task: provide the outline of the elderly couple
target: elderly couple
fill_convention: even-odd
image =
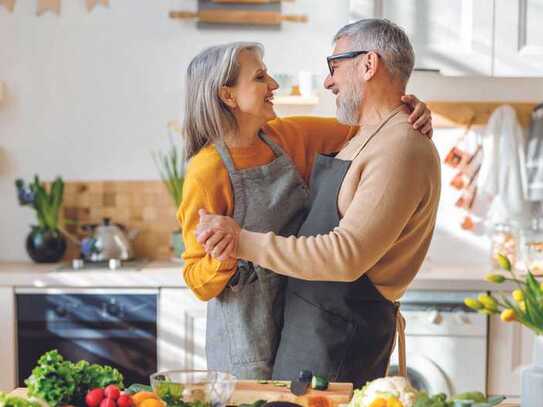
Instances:
[[[263,48],[258,43],[235,43],[208,48],[195,57],[188,67],[184,137],[188,163],[182,203],[177,213],[187,250],[183,253],[185,281],[199,299],[207,301],[207,367],[228,372],[245,379],[296,379],[301,368],[326,376],[331,380],[353,382],[356,386],[385,375],[396,336],[403,326],[397,303],[421,266],[433,233],[440,190],[440,160],[431,139],[431,114],[423,103],[404,92],[414,64],[414,51],[403,29],[384,19],[364,19],[341,28],[334,38],[335,50],[327,59],[330,72],[323,85],[336,95],[337,118],[301,117],[277,118],[273,108],[273,92],[279,87],[262,62]]]

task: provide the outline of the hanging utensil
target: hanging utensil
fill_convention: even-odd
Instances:
[[[229,10],[215,9],[208,9],[197,12],[183,11],[171,11],[169,14],[170,18],[179,19],[198,18],[200,22],[208,23],[231,24],[258,25],[280,25],[283,21],[296,22],[307,22],[307,16],[303,15],[284,15],[278,12],[272,11]]]

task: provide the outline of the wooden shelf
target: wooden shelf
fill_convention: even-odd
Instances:
[[[517,119],[521,127],[525,128],[529,127],[531,120],[531,115],[533,108],[538,104],[534,102],[509,102],[505,101],[501,102],[441,102],[438,101],[426,103],[432,112],[433,122],[434,128],[465,127],[471,123],[472,126],[478,127],[485,126],[492,112],[498,107],[504,105],[509,105],[513,107],[517,114]]]
[[[286,96],[275,96],[272,102],[276,105],[317,105],[319,102],[319,98],[316,96],[308,97],[284,95]]]

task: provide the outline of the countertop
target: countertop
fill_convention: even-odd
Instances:
[[[181,273],[182,263],[170,261],[151,261],[147,263],[140,269],[119,270],[115,271],[105,270],[91,270],[79,271],[67,270],[57,271],[62,264],[37,264],[30,262],[0,262],[0,287],[27,287],[48,288],[65,287],[88,288],[181,288],[186,287]],[[505,284],[499,285],[486,282],[483,277],[491,268],[475,264],[442,264],[429,259],[423,265],[417,276],[410,286],[410,290],[480,291],[506,290],[513,289],[512,285]]]

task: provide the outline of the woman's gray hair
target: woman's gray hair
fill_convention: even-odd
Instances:
[[[239,130],[235,117],[228,107],[219,97],[219,91],[222,86],[234,86],[237,82],[239,76],[240,68],[238,57],[241,51],[245,50],[257,52],[262,56],[265,48],[259,43],[247,42],[234,42],[226,44],[207,48],[194,57],[187,68],[186,85],[185,110],[183,129],[185,156],[188,160],[197,153],[205,146],[222,138],[224,134]]]
[[[345,36],[351,40],[354,51],[359,50],[377,51],[383,60],[385,65],[393,77],[399,79],[405,85],[409,78],[414,67],[415,57],[413,49],[408,37],[404,30],[397,25],[386,19],[370,18],[372,19],[363,19],[344,26],[337,33],[334,38],[334,43]]]

